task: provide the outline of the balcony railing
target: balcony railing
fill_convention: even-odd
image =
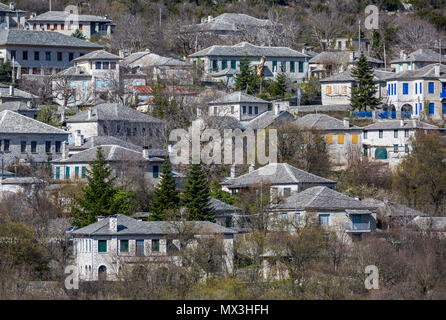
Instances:
[[[354,223],[350,222],[346,224],[345,229],[346,227],[346,231],[355,232],[371,231],[371,227],[370,220],[369,222],[361,223]]]

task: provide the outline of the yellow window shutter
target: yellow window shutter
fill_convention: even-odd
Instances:
[[[327,144],[331,144],[333,143],[333,139],[332,134],[327,134],[326,137],[326,142]]]
[[[347,87],[348,86],[344,85],[342,87],[342,92],[343,94],[347,94]]]
[[[338,144],[344,144],[344,134],[338,134]]]
[[[331,87],[332,86],[328,85],[326,87],[326,92],[327,94],[331,94],[332,90],[331,91]]]
[[[358,142],[358,134],[352,134],[352,144],[357,144]]]

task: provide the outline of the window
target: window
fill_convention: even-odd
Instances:
[[[116,62],[111,62],[110,64],[110,68],[111,70],[115,70],[116,68]]]
[[[157,166],[153,166],[153,178],[158,178],[159,176],[159,167]]]
[[[286,72],[286,63],[287,62],[283,61],[281,63],[281,72]]]
[[[40,59],[40,52],[38,51],[34,51],[34,59],[35,61],[39,61]]]
[[[446,114],[446,103],[442,103],[442,113],[445,114]]]
[[[60,179],[60,167],[56,167],[56,172],[55,179]]]
[[[64,23],[62,23],[61,26],[61,30],[64,30]]]
[[[433,94],[435,93],[434,86],[434,82],[429,82],[428,85],[428,92],[429,94]]]
[[[289,187],[285,188],[284,189],[284,197],[286,197],[290,196],[291,190],[291,188],[287,188]]]
[[[366,139],[367,139],[367,131],[364,131],[363,134],[363,138]]]
[[[61,52],[57,52],[57,61],[62,61],[63,59],[63,53]]]
[[[344,144],[344,134],[339,134],[337,135],[338,143],[339,144]]]
[[[333,142],[333,135],[331,134],[327,134],[326,137],[326,143],[328,144],[332,144]]]
[[[409,130],[407,129],[405,129],[405,137],[408,138],[409,136]]]
[[[227,60],[222,60],[222,70],[225,70],[227,67]]]
[[[231,114],[234,114],[235,110],[234,106],[231,106]]]
[[[231,60],[231,69],[236,69],[236,60]]]
[[[28,60],[28,51],[23,51],[22,54],[22,59],[24,60]]]
[[[74,58],[74,53],[73,52],[69,52],[69,61],[71,62]]]
[[[398,153],[398,144],[394,144],[394,151],[393,149],[394,153]]]
[[[319,217],[319,222],[321,225],[328,226],[329,224],[329,214],[320,214]]]
[[[104,80],[103,82],[103,86],[104,88],[108,88],[108,80]]]
[[[217,115],[218,113],[218,107],[214,107],[213,112],[214,115]]]
[[[382,139],[383,137],[383,130],[379,130],[379,138]]]
[[[299,62],[299,73],[303,73],[304,71],[304,63],[303,62]]]
[[[136,240],[136,256],[144,256],[144,240]]]
[[[160,250],[160,246],[159,239],[152,239],[152,252],[159,252]]]
[[[358,134],[352,134],[352,144],[358,144]]]
[[[434,114],[434,108],[435,110],[434,106],[434,103],[429,103],[429,113],[430,115]]]
[[[99,253],[103,253],[107,252],[107,240],[98,240],[98,251]]]
[[[300,213],[296,213],[295,216],[295,222],[296,224],[300,224]]]
[[[101,88],[101,80],[96,80],[96,86],[97,88]]]
[[[128,253],[129,251],[129,240],[120,240],[120,252],[123,253]]]
[[[46,141],[45,144],[45,151],[46,153],[50,153],[51,151],[51,141]]]
[[[35,141],[31,141],[31,153],[37,153],[37,142]]]
[[[364,146],[363,151],[363,156],[367,157],[368,155],[368,147],[366,146]]]
[[[75,177],[76,179],[79,178],[79,168],[77,165],[75,168]]]
[[[218,61],[216,60],[212,60],[212,69],[214,72],[218,71]]]
[[[258,114],[258,106],[255,106],[254,109],[254,113],[257,114]]]
[[[403,83],[403,95],[407,95],[409,90],[408,85],[408,83]]]
[[[82,83],[82,88],[85,89],[87,88],[87,82],[85,79]]]
[[[45,52],[45,60],[47,61],[51,61],[51,52]]]
[[[249,106],[248,110],[248,114],[252,114],[252,106]]]
[[[246,114],[246,106],[244,106],[242,107],[243,113],[244,114]]]
[[[295,61],[290,61],[290,72],[293,73],[295,72]]]
[[[103,62],[103,68],[104,70],[108,70],[109,68],[110,63],[108,62]]]
[[[70,167],[68,166],[66,167],[65,168],[65,178],[68,179],[70,178]]]
[[[79,30],[83,30],[83,24],[79,24]]]
[[[405,144],[405,153],[409,153],[409,145],[407,144]]]
[[[101,69],[101,62],[96,62],[95,65],[95,67],[97,70]]]
[[[33,24],[33,30],[37,30],[37,25],[35,24]]]
[[[51,25],[49,24],[47,24],[47,30],[50,30],[51,29]]]
[[[81,172],[81,176],[82,178],[86,178],[86,167],[83,166]]]
[[[60,153],[61,145],[61,141],[56,141],[55,144],[55,151],[56,153]]]
[[[422,83],[419,83],[419,93],[422,94]]]
[[[394,130],[394,138],[398,138],[398,130]]]
[[[272,61],[272,66],[273,72],[276,72],[277,70],[277,61]]]
[[[282,218],[283,220],[287,220],[288,218],[288,214],[286,213],[282,213]]]
[[[16,59],[16,50],[11,50],[11,59]]]
[[[21,151],[22,153],[26,153],[26,141],[21,141]]]

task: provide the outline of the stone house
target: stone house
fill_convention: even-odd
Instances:
[[[50,11],[37,15],[33,12],[27,22],[30,30],[37,31],[53,31],[64,35],[71,36],[75,30],[80,30],[85,37],[89,39],[94,35],[111,35],[114,31],[115,25],[107,16],[103,17],[94,15],[87,15],[79,14],[73,10],[67,10],[63,11]]]
[[[358,157],[361,152],[362,130],[360,127],[350,124],[349,118],[346,118],[342,121],[333,117],[323,114],[309,114],[298,118],[294,123],[302,130],[308,130],[319,134],[324,135],[330,159],[336,167],[345,168],[348,164],[349,156],[353,156],[353,153],[357,151]]]
[[[0,106],[0,112],[7,110],[9,110],[34,119],[38,118],[37,117],[37,113],[39,109],[33,106],[30,101],[27,103],[19,101],[8,101],[10,102],[1,103]]]
[[[421,131],[425,133],[439,131],[439,127],[417,120],[404,120],[381,120],[367,126],[363,127],[362,148],[362,154],[370,159],[388,164],[391,169],[395,168],[399,162],[403,160],[406,155],[410,153],[411,149],[411,143],[410,139],[414,137],[417,131]]]
[[[9,5],[0,3],[0,29],[11,29],[24,28],[26,23],[26,11],[21,10],[17,8],[14,2],[10,2]]]
[[[32,105],[34,100],[38,99],[39,97],[28,92],[15,88],[15,86],[14,85],[10,85],[0,84],[0,103],[2,104],[8,102],[22,102],[26,104],[28,104],[28,103]]]
[[[222,245],[224,249],[221,265],[216,266],[216,271],[224,270],[232,273],[233,263],[233,241],[236,231],[207,221],[174,222],[164,221],[142,221],[118,214],[104,218],[100,217],[97,222],[72,232],[75,263],[77,267],[79,279],[83,281],[112,280],[118,280],[120,275],[124,273],[125,267],[130,267],[143,263],[151,268],[161,268],[172,263],[180,265],[181,261],[179,240],[176,235],[181,226],[193,228],[194,238],[190,244],[194,245],[199,237],[221,237]]]
[[[440,57],[440,54],[430,49],[425,48],[421,48],[409,54],[407,54],[403,51],[400,52],[400,56],[394,60],[390,61],[390,65],[392,69],[396,72],[402,72],[412,70],[412,71],[420,69],[430,64],[435,64],[445,60],[446,56]]]
[[[163,137],[164,121],[136,111],[129,107],[116,103],[103,103],[78,113],[75,115],[67,118],[66,122],[68,129],[74,137],[77,131],[86,138],[94,136],[113,136],[140,146],[147,146],[151,149],[162,148],[163,144]]]
[[[57,128],[31,118],[9,110],[0,112],[0,153],[5,165],[12,164],[19,161],[30,162],[46,162],[50,159],[57,157],[62,153],[62,143],[68,140],[69,132]]]

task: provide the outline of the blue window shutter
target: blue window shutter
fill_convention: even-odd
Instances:
[[[443,114],[446,114],[446,103],[443,103],[442,106],[442,110]]]
[[[422,83],[420,83],[419,86],[419,91],[421,95],[422,93]]]
[[[434,103],[429,103],[429,114],[434,114]],[[444,104],[443,105],[444,107]]]
[[[434,92],[434,82],[429,82],[428,87],[428,92],[431,94],[435,93]]]
[[[409,90],[408,85],[408,83],[403,83],[403,94],[406,95],[407,95]]]
[[[418,91],[417,88],[418,90],[418,85],[419,84],[415,83],[415,94],[419,93],[418,92]]]

